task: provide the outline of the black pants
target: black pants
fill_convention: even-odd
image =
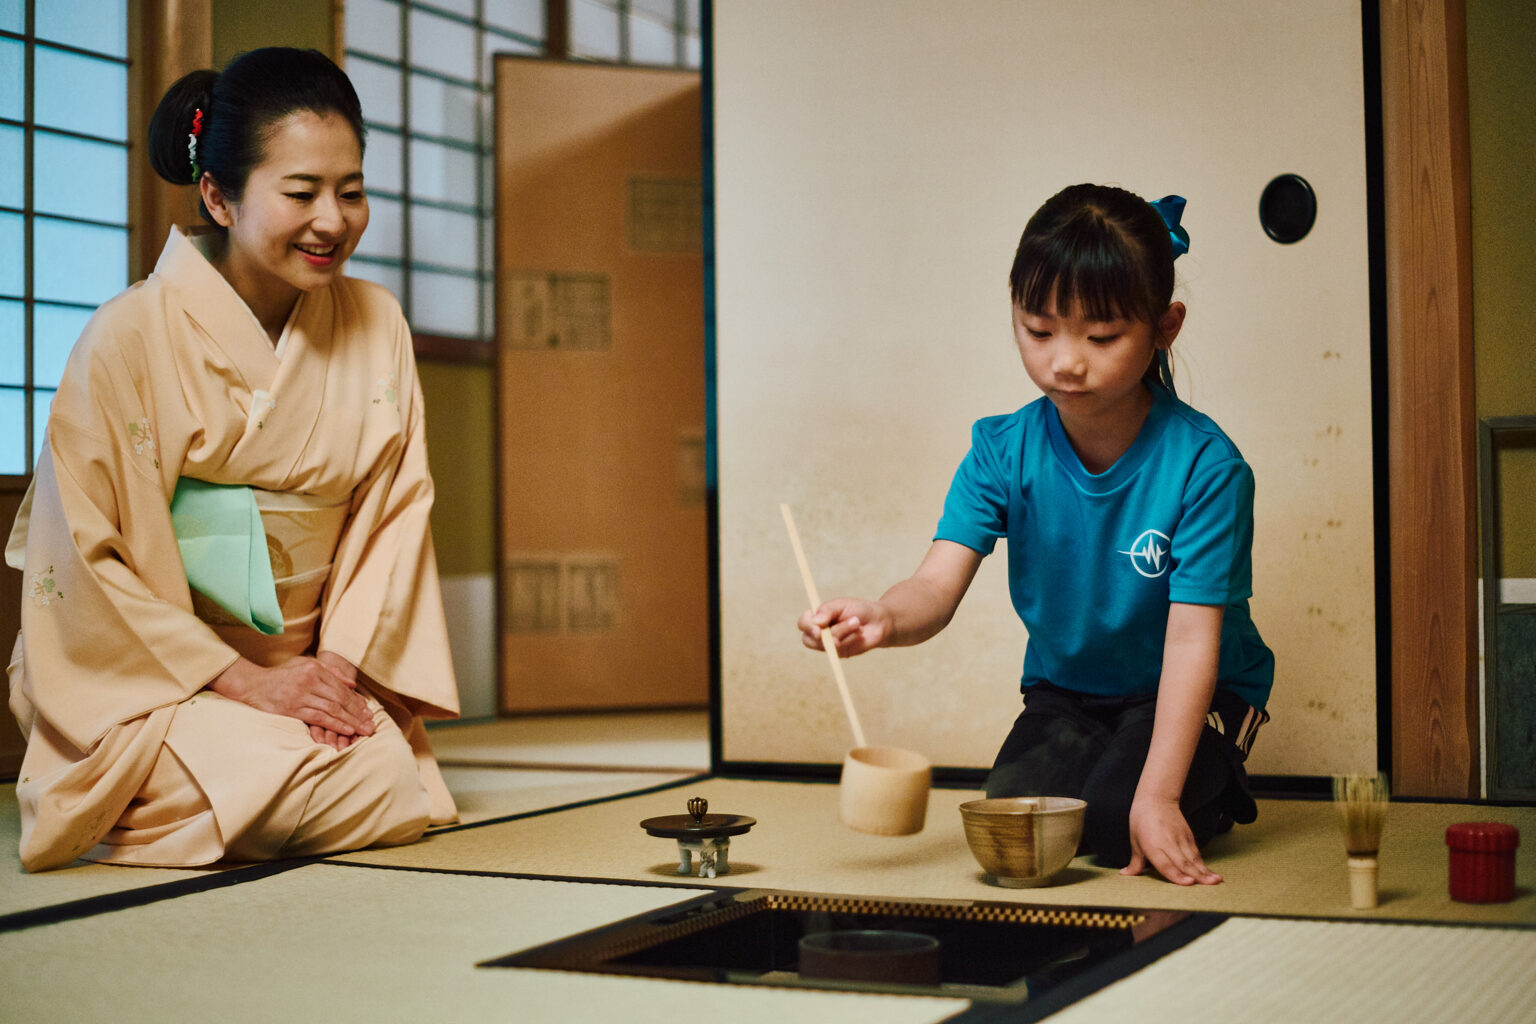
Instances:
[[[1087,802],[1081,848],[1109,866],[1122,867],[1131,860],[1128,814],[1151,743],[1156,698],[1091,696],[1042,683],[1025,690],[1025,706],[999,752],[986,784],[987,797],[1054,795],[1079,797]],[[1179,805],[1200,847],[1233,822],[1248,823],[1258,817],[1242,763],[1258,724],[1268,718],[1231,695],[1219,690],[1194,752]]]

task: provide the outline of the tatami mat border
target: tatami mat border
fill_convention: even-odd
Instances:
[[[333,866],[373,870],[446,875],[452,875],[580,884],[588,884],[697,890],[705,894],[724,894],[747,891],[747,887],[724,886],[683,881],[644,880],[590,876],[571,876],[536,873],[457,868],[438,868],[415,865],[391,865],[343,860],[338,857],[321,860],[328,866]]]
[[[639,796],[643,796],[701,782],[714,777],[708,773],[700,773],[682,779],[618,793],[527,811],[461,824],[445,826],[429,830],[427,835],[441,835],[541,816]]]
[[[14,931],[148,905],[158,902],[263,879],[321,861],[321,856],[278,861],[224,869],[210,869],[205,877],[189,878],[124,890],[12,913],[0,916],[0,933]],[[136,869],[124,866],[125,872]]]
[[[443,768],[466,769],[544,771],[578,774],[593,773],[626,774],[699,774],[703,771],[698,765],[682,766],[653,766],[589,764],[574,764],[557,761],[491,760],[437,757],[437,764]]]

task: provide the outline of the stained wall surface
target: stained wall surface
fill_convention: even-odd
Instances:
[[[719,544],[722,647],[722,753],[726,761],[837,762],[851,742],[825,659],[800,647],[794,623],[806,601],[777,505],[791,503],[822,595],[877,596],[921,560],[975,418],[1011,411],[1039,396],[1020,367],[1010,330],[1007,272],[1024,221],[1051,193],[1078,180],[1118,184],[1150,197],[1184,194],[1193,252],[1180,259],[1177,295],[1191,312],[1175,349],[1180,395],[1225,427],[1257,474],[1254,617],[1279,660],[1271,714],[1249,766],[1262,774],[1317,774],[1375,766],[1375,640],[1365,148],[1360,7],[1346,0],[1249,5],[1193,0],[1153,10],[1117,2],[878,0],[737,0],[714,10]],[[946,631],[925,645],[851,660],[846,670],[870,740],[918,749],[942,765],[986,767],[1019,708],[1018,675],[1027,638],[1009,604],[1002,544]],[[1293,171],[1315,186],[1320,214],[1311,235],[1291,246],[1272,243],[1258,224],[1258,197],[1269,179]]]

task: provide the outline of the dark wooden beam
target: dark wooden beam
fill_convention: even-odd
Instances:
[[[568,8],[569,0],[545,0],[545,19],[546,31],[545,56],[552,59],[567,59],[569,55],[569,27]]]
[[[413,347],[418,358],[442,362],[467,363],[489,365],[494,363],[494,344],[487,341],[430,334],[415,332],[413,336]]]

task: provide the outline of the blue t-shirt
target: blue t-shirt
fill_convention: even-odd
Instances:
[[[1254,476],[1236,447],[1212,420],[1154,386],[1154,405],[1132,446],[1105,473],[1088,473],[1070,444],[1054,406],[1044,397],[1010,415],[985,418],[974,424],[971,449],[955,474],[934,539],[957,542],[986,556],[1000,536],[1007,539],[1011,599],[1029,634],[1022,676],[1023,688],[1044,681],[1074,691],[1105,695],[1154,694],[1160,678],[1170,602],[1224,606],[1217,683],[1262,711],[1273,681],[1273,659],[1250,617]]]

